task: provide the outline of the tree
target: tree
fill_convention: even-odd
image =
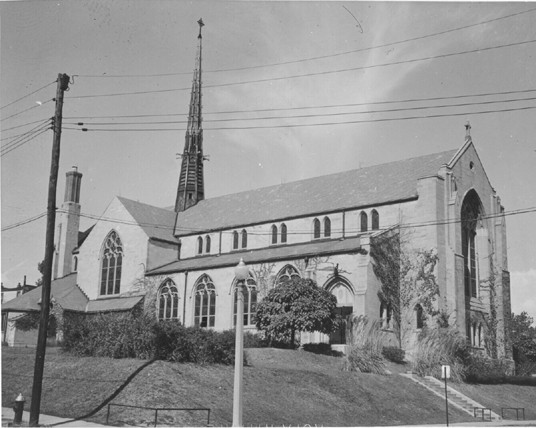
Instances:
[[[536,328],[534,325],[534,319],[529,316],[527,312],[524,311],[517,315],[512,312],[511,321],[511,334],[514,357],[514,359],[519,373],[520,366],[526,365],[533,366],[535,365],[531,363],[536,363]]]
[[[309,332],[318,331],[329,335],[336,325],[336,318],[335,310],[337,302],[336,297],[326,290],[318,287],[315,282],[309,279],[296,278],[284,282],[269,291],[267,295],[257,306],[256,321],[256,327],[264,332],[270,340],[280,340],[288,342],[293,348],[296,331],[305,331]]]

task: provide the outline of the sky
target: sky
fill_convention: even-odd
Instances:
[[[184,135],[196,49],[199,17],[203,19],[203,103],[205,167],[205,194],[206,198],[462,147],[466,122],[470,120],[472,139],[489,178],[507,211],[508,250],[513,312],[526,311],[536,319],[536,105],[536,2],[316,2],[142,1],[105,0],[0,2],[0,90],[2,150],[1,167],[2,283],[14,287],[26,274],[29,284],[40,278],[36,266],[44,257],[46,216],[27,222],[46,211],[53,133],[43,124],[54,115],[55,80],[60,72],[72,77],[64,102],[57,207],[63,202],[66,172],[76,166],[83,175],[81,194],[82,213],[99,217],[116,195],[163,207],[174,206]],[[83,230],[95,221],[87,216],[80,219]]]

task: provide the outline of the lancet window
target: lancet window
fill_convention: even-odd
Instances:
[[[101,253],[101,264],[100,287],[100,295],[112,295],[120,293],[121,274],[122,270],[123,248],[122,243],[117,232],[111,231],[105,239]]]

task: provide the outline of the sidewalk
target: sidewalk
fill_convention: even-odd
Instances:
[[[40,414],[39,419],[39,426],[49,427],[58,425],[60,427],[105,427],[106,425],[80,420],[75,420],[48,415]],[[2,407],[2,427],[11,426],[14,416],[14,411],[10,408]],[[27,427],[29,419],[29,412],[24,410],[21,427]]]

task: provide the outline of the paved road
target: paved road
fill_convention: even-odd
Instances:
[[[81,420],[74,421],[71,419],[64,418],[41,414],[39,418],[39,425],[47,427],[55,426],[64,427],[103,427],[107,425],[104,425],[95,423]],[[9,426],[10,423],[12,423],[14,417],[14,413],[12,409],[8,408],[2,407],[2,426]],[[28,426],[29,416],[29,411],[23,411],[22,426]]]

